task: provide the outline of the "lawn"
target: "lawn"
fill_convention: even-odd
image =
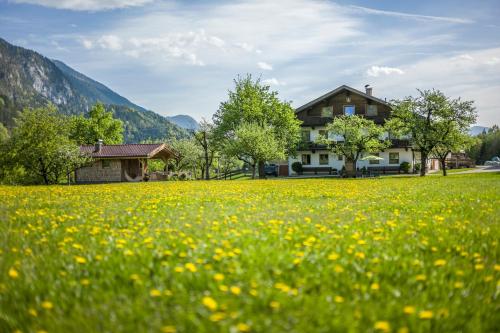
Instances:
[[[293,332],[492,332],[500,329],[500,174],[475,174],[443,177],[360,179],[356,180],[320,179],[249,181],[171,182],[76,186],[0,187],[0,332],[9,332]]]

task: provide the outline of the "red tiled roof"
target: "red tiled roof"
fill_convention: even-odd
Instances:
[[[129,157],[148,158],[153,156],[164,149],[170,151],[170,150],[163,142],[158,144],[129,144],[107,145],[102,144],[100,152],[95,152],[95,145],[88,145],[80,146],[80,150],[82,153],[89,154],[93,158],[110,158]]]

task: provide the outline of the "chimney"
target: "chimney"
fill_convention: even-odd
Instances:
[[[371,88],[369,84],[366,84],[365,86],[365,90],[367,95],[372,96],[372,86]]]
[[[100,139],[96,142],[95,146],[94,153],[99,153],[101,151],[103,143],[103,141],[104,140]]]

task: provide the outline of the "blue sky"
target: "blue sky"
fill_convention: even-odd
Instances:
[[[210,118],[233,85],[232,80],[239,74],[251,73],[269,84],[296,107],[344,83],[361,90],[365,84],[371,84],[377,97],[391,99],[417,94],[417,89],[437,88],[452,96],[475,100],[479,115],[478,124],[490,126],[500,121],[500,1],[335,1],[301,0],[164,1],[156,0],[0,0],[0,36],[12,43],[35,50],[51,58],[60,60],[77,70],[102,83],[136,103],[164,115],[188,114],[199,120],[203,117]]]

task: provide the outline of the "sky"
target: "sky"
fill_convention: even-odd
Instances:
[[[474,100],[478,113],[477,124],[487,126],[500,123],[500,0],[447,0],[441,1],[367,0],[337,1],[315,0],[163,0],[0,0],[0,37],[14,44],[35,50],[50,58],[60,60],[73,68],[98,81],[137,104],[163,115],[188,114],[198,120],[202,118],[210,119],[234,85],[233,80],[239,75],[251,74],[279,92],[279,97],[297,107],[343,84],[362,90],[365,84],[370,84],[376,97],[389,100],[418,95],[417,89],[439,89],[452,98]]]

